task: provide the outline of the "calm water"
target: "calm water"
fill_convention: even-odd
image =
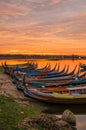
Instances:
[[[46,109],[43,111],[46,113],[56,114],[58,115],[62,114],[65,109],[69,109],[76,115],[77,123],[77,129],[80,130],[86,130],[86,105],[58,105],[50,104],[46,104]],[[56,60],[58,61],[52,60],[30,60],[28,61],[33,62],[37,63],[36,62],[38,63],[38,66],[39,68],[44,67],[48,62],[51,66],[52,69],[55,65],[57,62],[57,64],[60,63],[60,70],[64,67],[65,63],[67,65],[69,65],[69,71],[70,71],[74,68],[76,64],[79,65],[79,63],[85,63],[86,65],[86,60]],[[0,60],[0,66],[2,62],[6,61],[8,65],[9,64],[20,64],[25,63],[27,62],[26,58],[25,60]],[[78,70],[78,67],[77,68]]]
[[[47,104],[47,106],[45,110],[42,112],[47,113],[49,113],[58,115],[62,115],[62,114],[66,108],[67,109],[68,109],[72,111],[76,117],[77,123],[77,129],[80,130],[86,130],[86,105],[61,105]]]
[[[47,63],[51,65],[51,69],[52,68],[55,66],[56,62],[57,64],[60,63],[60,70],[64,67],[65,63],[67,65],[69,65],[69,71],[70,71],[74,68],[76,64],[79,65],[79,63],[85,63],[86,65],[86,60],[47,60],[41,59],[37,60],[33,59],[35,60],[31,59],[33,60],[29,59],[31,60],[25,60],[27,59],[23,60],[25,59],[21,60],[0,60],[0,66],[2,62],[6,61],[8,65],[9,64],[19,64],[26,63],[28,61],[38,63],[38,67],[40,68],[45,66]]]

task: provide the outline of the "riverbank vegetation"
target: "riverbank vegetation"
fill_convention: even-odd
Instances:
[[[0,71],[3,71],[3,67],[1,65],[0,67]]]
[[[22,122],[24,118],[29,117],[29,118],[37,116],[39,113],[36,108],[32,107],[31,108],[29,107],[27,108],[21,105],[15,101],[13,97],[7,97],[0,95],[0,129],[5,130],[24,130],[19,126],[21,126],[21,122]]]

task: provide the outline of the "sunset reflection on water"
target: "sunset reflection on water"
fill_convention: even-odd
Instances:
[[[66,69],[69,64],[69,71],[72,71],[75,66],[77,65],[77,69],[78,69],[78,65],[81,63],[82,63],[86,64],[86,60],[52,60],[38,59],[27,59],[29,60],[23,59],[16,59],[18,60],[15,59],[13,60],[4,60],[0,60],[0,65],[1,65],[3,61],[4,64],[5,61],[8,63],[6,64],[12,65],[10,64],[16,65],[17,64],[21,64],[25,63],[30,62],[38,63],[38,68],[42,68],[43,67],[47,64],[50,64],[52,69],[56,64],[57,62],[57,67],[59,63],[60,65],[60,70],[64,68],[64,65],[66,65]]]

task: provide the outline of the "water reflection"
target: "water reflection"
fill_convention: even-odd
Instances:
[[[62,114],[65,109],[70,109],[73,113],[77,115],[77,114],[82,115],[86,114],[86,104],[81,104],[83,105],[77,104],[79,105],[67,104],[68,105],[61,104],[63,105],[59,105],[55,104],[57,105],[53,104],[47,103],[46,109],[42,112],[46,113],[57,114]]]
[[[77,124],[77,129],[80,130],[86,130],[86,115],[78,115],[76,116]]]
[[[72,111],[76,117],[76,124],[77,130],[86,130],[86,104],[84,105],[85,104],[81,105],[61,105],[47,104],[47,108],[43,111],[44,113],[55,114],[59,116],[59,115],[63,115],[61,114],[65,111],[64,110],[68,109]]]
[[[5,62],[10,65],[22,64],[27,62],[27,61],[23,59],[23,60],[18,59],[20,60],[13,59],[15,60],[0,60],[0,65],[3,65],[1,64]]]
[[[6,61],[8,65],[9,64],[20,64],[28,62],[33,62],[38,63],[38,67],[41,68],[45,66],[46,64],[50,64],[52,69],[54,67],[56,63],[59,64],[60,62],[60,70],[63,69],[63,68],[65,64],[68,65],[69,65],[69,71],[73,70],[73,68],[77,65],[75,64],[80,65],[78,64],[82,63],[86,64],[86,60],[52,60],[38,59],[27,59],[29,60],[23,59],[14,60],[16,59],[12,60],[0,60],[0,66],[2,62]]]

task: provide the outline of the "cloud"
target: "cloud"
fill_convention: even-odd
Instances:
[[[20,51],[18,50],[11,50],[7,52],[11,53],[16,53]]]
[[[79,14],[72,17],[70,17],[67,19],[63,21],[62,25],[61,26],[65,29],[63,31],[59,33],[60,35],[58,36],[62,36],[65,37],[69,39],[69,38],[72,39],[77,39],[75,40],[79,39],[77,40],[82,39],[84,39],[82,40],[86,39],[86,23],[85,25],[86,21],[86,14],[84,13],[80,14]]]
[[[85,43],[86,39],[86,10],[85,5],[86,1],[84,0],[78,0],[74,1],[70,0],[36,0],[2,0],[4,1],[0,1],[0,47],[5,47],[3,46],[9,47],[9,50],[19,50],[20,46],[22,48],[26,47],[27,48],[31,47],[30,48],[33,50],[40,47],[42,51],[42,48],[47,48],[48,45],[50,50],[54,50],[58,48],[72,48],[76,43],[76,47],[80,46],[81,48],[81,44],[83,44],[85,49],[86,45]]]
[[[86,27],[85,29],[86,23],[85,25],[86,21],[86,14],[84,13],[64,18],[57,19],[53,21],[53,20],[45,22],[39,22],[35,20],[31,20],[29,19],[30,20],[28,23],[28,19],[26,20],[22,21],[18,21],[15,23],[8,23],[8,25],[5,25],[1,24],[0,27],[0,36],[3,38],[13,38],[18,40],[22,39],[22,40],[24,39],[28,41],[29,38],[34,38],[32,37],[37,38],[37,37],[40,38],[52,38],[50,37],[54,38],[59,37],[69,39],[85,39]]]
[[[61,2],[63,0],[51,0],[52,5],[53,4],[57,4]]]
[[[18,18],[16,17],[24,16],[28,13],[26,12],[30,10],[28,9],[24,6],[22,5],[18,5],[10,3],[4,2],[5,1],[0,1],[0,17],[4,19],[4,18],[7,19],[11,17]]]

